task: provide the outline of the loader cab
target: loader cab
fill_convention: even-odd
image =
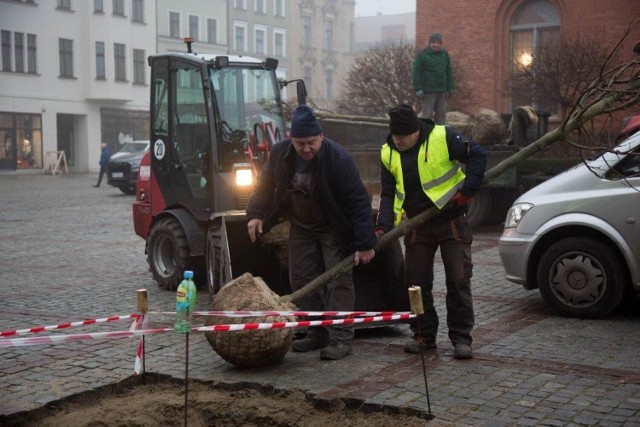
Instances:
[[[263,61],[247,57],[200,55],[189,53],[180,54],[172,53],[149,57],[151,69],[151,169],[165,208],[185,207],[197,221],[205,221],[215,212],[244,209],[251,193],[256,176],[268,157],[270,146],[284,136],[285,128],[279,84],[275,72],[277,61],[270,59]]]

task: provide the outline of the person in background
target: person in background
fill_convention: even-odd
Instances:
[[[274,145],[268,161],[258,178],[258,183],[247,205],[248,231],[251,242],[256,242],[260,234],[266,232],[282,218],[290,222],[288,261],[291,287],[295,292],[355,251],[354,265],[369,263],[375,256],[374,247],[377,241],[373,225],[369,196],[361,180],[353,158],[337,143],[324,137],[322,129],[310,107],[302,105],[295,110],[291,124],[291,137]],[[337,360],[351,354],[354,332],[351,327],[310,327],[305,338],[292,341],[292,351],[305,352],[321,349],[320,358],[324,360]],[[315,295],[299,304],[304,311],[353,311],[355,295],[352,271],[338,276]]]
[[[449,54],[442,46],[442,36],[438,33],[432,33],[429,39],[429,46],[415,56],[412,68],[413,86],[417,96],[421,101],[422,106],[421,113],[422,118],[434,119],[436,124],[444,126],[446,117],[448,96],[455,90],[453,72]]]
[[[419,353],[428,349],[435,349],[439,322],[432,294],[434,275],[434,257],[439,247],[445,271],[447,321],[449,337],[454,347],[454,359],[467,359],[472,357],[472,340],[471,331],[474,325],[474,314],[471,291],[472,263],[471,254],[472,232],[466,216],[466,209],[475,193],[479,190],[486,168],[486,154],[484,149],[474,141],[446,126],[437,125],[430,119],[419,119],[412,108],[407,105],[399,105],[388,111],[390,134],[381,150],[381,199],[376,221],[376,233],[379,237],[400,223],[404,214],[410,219],[429,208],[436,207],[439,211],[435,217],[411,230],[405,237],[406,286],[421,286],[424,313],[409,323],[414,336],[404,347],[406,353]],[[464,173],[462,164],[466,165]]]
[[[100,187],[103,177],[107,170],[108,163],[111,155],[107,144],[103,142],[101,145],[101,154],[99,162],[100,168],[99,177],[97,183],[93,186],[97,188]]]

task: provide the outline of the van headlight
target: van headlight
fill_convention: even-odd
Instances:
[[[505,223],[505,228],[514,228],[518,226],[524,216],[534,205],[530,203],[519,203],[512,206],[508,211]]]
[[[254,177],[253,170],[251,164],[245,163],[240,164],[233,164],[234,179],[236,186],[241,187],[251,187],[254,183]]]

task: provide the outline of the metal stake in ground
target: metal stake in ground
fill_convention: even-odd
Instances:
[[[141,321],[144,328],[145,319],[148,311],[147,289],[137,289],[137,310],[142,314]],[[143,334],[141,338],[142,344],[142,374],[143,382],[145,379],[145,337]]]
[[[409,294],[411,309],[412,313],[418,316],[422,315],[424,311],[421,292],[421,287],[417,286],[413,286],[409,288]],[[426,366],[424,354],[424,349],[420,352],[422,364],[423,374],[425,385],[426,395],[428,407],[428,419],[433,419],[434,417],[431,412],[429,391],[426,370]],[[421,335],[419,318],[417,320],[417,334]]]
[[[189,349],[189,337],[190,333],[187,331],[185,339],[185,371],[184,388],[185,390],[184,394],[185,398],[184,399],[184,426],[187,427],[188,405],[188,383]]]

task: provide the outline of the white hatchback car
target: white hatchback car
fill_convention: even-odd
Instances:
[[[617,307],[625,295],[640,295],[640,132],[636,132],[612,150],[586,161],[535,187],[518,198],[508,212],[503,233],[499,240],[499,252],[508,280],[521,285],[526,289],[538,288],[545,301],[560,314],[574,317],[589,318],[604,316]]]

